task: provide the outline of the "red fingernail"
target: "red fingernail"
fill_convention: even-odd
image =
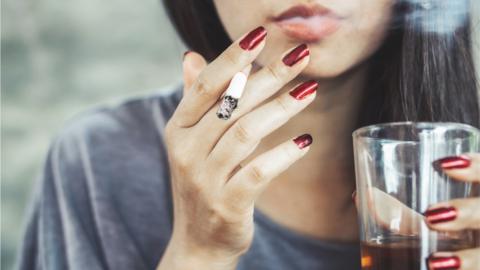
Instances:
[[[301,149],[302,149],[312,144],[313,140],[312,136],[309,134],[304,134],[299,136],[292,140],[297,144],[297,146]]]
[[[461,263],[460,259],[456,256],[446,257],[436,257],[433,255],[428,258],[428,266],[430,270],[453,270],[458,269],[461,267]]]
[[[241,40],[239,44],[242,49],[247,50],[252,50],[257,47],[257,45],[261,43],[265,38],[267,34],[267,33],[266,29],[262,26],[260,26],[250,32]]]
[[[185,59],[185,58],[188,54],[192,52],[193,51],[188,50],[186,51],[185,51],[183,55],[183,59]]]
[[[312,94],[316,91],[318,87],[318,83],[317,82],[312,80],[313,81],[308,81],[301,84],[291,91],[289,93],[291,96],[298,100],[302,100]]]
[[[423,214],[427,217],[426,218],[429,223],[434,224],[446,222],[454,220],[457,216],[457,210],[453,207],[438,207],[436,208],[429,209]]]
[[[282,60],[286,66],[292,66],[304,58],[309,55],[309,50],[306,44],[301,44],[289,52]]]
[[[463,155],[461,156],[452,156],[443,158],[438,160],[433,163],[434,168],[439,169],[445,170],[452,169],[457,169],[468,168],[471,164],[471,159],[468,157]]]

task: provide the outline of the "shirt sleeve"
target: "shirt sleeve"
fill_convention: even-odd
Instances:
[[[81,162],[74,166],[68,166],[79,161],[75,159],[76,147],[71,141],[67,142],[60,137],[51,146],[44,167],[43,171],[38,179],[27,220],[23,241],[17,260],[17,269],[23,270],[90,269],[106,269],[105,264],[101,256],[101,249],[98,239],[95,234],[95,227],[91,219],[91,214],[83,206],[88,204],[88,199],[84,175],[81,171]]]
[[[89,111],[71,120],[56,137],[51,145],[41,174],[38,180],[27,221],[22,246],[17,261],[17,270],[63,270],[130,269],[141,270],[154,269],[166,248],[172,233],[173,220],[172,203],[167,154],[163,138],[165,124],[178,103],[180,90],[169,94],[131,100],[114,107],[104,107]]]

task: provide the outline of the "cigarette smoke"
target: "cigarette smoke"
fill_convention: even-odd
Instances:
[[[452,33],[457,29],[464,25],[469,18],[470,6],[469,0],[398,0],[399,14],[405,21],[409,25],[414,25],[420,31],[444,34]]]

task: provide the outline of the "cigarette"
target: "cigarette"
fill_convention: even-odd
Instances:
[[[247,81],[247,75],[242,72],[237,72],[233,77],[226,91],[217,113],[218,118],[225,120],[229,119],[234,109],[237,107],[238,101],[242,95]]]

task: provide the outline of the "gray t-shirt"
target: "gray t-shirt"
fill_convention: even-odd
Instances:
[[[52,143],[34,197],[16,269],[27,270],[39,269],[66,270],[70,269],[87,270],[105,269],[120,270],[125,269],[132,270],[155,269],[167,245],[172,229],[172,203],[166,151],[163,139],[165,125],[182,97],[181,86],[168,92],[163,91],[156,95],[129,100],[117,106],[99,108],[76,117],[57,136]],[[239,270],[288,269],[349,270],[360,269],[359,245],[328,242],[312,238],[290,230],[276,223],[256,209],[255,214],[255,235],[251,248],[242,258],[238,266]]]

